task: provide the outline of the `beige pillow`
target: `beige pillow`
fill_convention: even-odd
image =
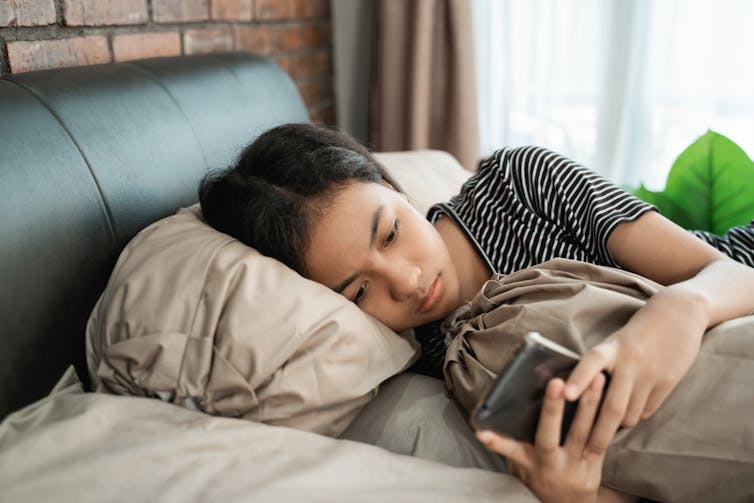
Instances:
[[[361,409],[376,394],[379,383],[408,367],[416,355],[416,347],[327,288],[305,279],[288,268],[206,225],[197,205],[151,225],[138,234],[123,251],[87,325],[87,361],[95,389],[120,394],[151,396],[213,414],[238,417],[338,436]],[[422,205],[444,198],[455,189],[438,182],[436,195],[431,185],[415,183],[432,170],[451,174],[439,175],[439,180],[455,180],[465,173],[449,155],[435,152],[386,154],[379,158]]]
[[[205,224],[197,205],[153,224],[138,234],[123,251],[106,288],[93,311],[87,326],[87,355],[90,374],[97,390],[130,395],[156,396],[167,401],[219,415],[239,417],[272,424],[290,426],[334,436],[340,434],[358,412],[376,393],[379,383],[410,365],[416,351],[411,344],[328,288],[305,279],[288,268]]]

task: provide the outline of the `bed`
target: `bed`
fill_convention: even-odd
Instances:
[[[272,61],[254,54],[235,54],[156,59],[10,75],[0,79],[0,201],[1,319],[0,386],[0,501],[203,501],[536,501],[530,492],[514,478],[503,473],[504,462],[478,445],[441,381],[410,373],[392,377],[416,356],[409,334],[392,340],[393,366],[369,365],[367,383],[362,372],[351,364],[348,406],[333,415],[313,414],[310,423],[286,420],[287,416],[304,417],[299,411],[267,406],[264,414],[209,414],[193,404],[147,393],[135,397],[91,392],[85,341],[86,324],[125,247],[140,231],[161,220],[172,221],[178,208],[191,212],[199,180],[210,170],[225,167],[253,137],[276,124],[309,120],[296,86]],[[407,188],[418,208],[450,196],[468,174],[449,155],[439,152],[385,153],[380,158]],[[415,417],[402,404],[422,403],[434,420]]]
[[[271,60],[252,54],[225,54],[156,59],[10,75],[0,79],[0,344],[0,501],[331,501],[537,501],[524,485],[505,472],[505,462],[476,442],[464,413],[440,380],[405,371],[418,355],[411,333],[395,334],[339,296],[208,227],[196,205],[198,182],[207,172],[227,166],[250,140],[273,125],[309,120],[295,84]],[[620,433],[609,451],[603,481],[652,499],[666,501],[750,501],[754,490],[754,432],[740,417],[754,406],[751,392],[754,316],[723,323],[706,334],[699,359],[656,416]],[[469,175],[449,154],[436,151],[381,153],[377,157],[400,182],[419,211],[452,195]]]

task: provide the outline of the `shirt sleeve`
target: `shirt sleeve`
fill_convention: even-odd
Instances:
[[[691,233],[735,260],[754,268],[754,219],[748,225],[736,226],[730,229],[723,235],[717,235],[711,232],[696,230],[689,231]]]
[[[501,167],[509,172],[511,186],[525,207],[543,219],[563,228],[589,255],[598,257],[603,263],[618,266],[607,248],[608,238],[619,224],[635,220],[648,211],[658,211],[655,207],[626,192],[595,172],[545,148],[529,146],[501,151]]]

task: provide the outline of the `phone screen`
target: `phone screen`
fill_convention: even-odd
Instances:
[[[471,421],[473,426],[478,429],[489,429],[522,441],[534,443],[538,422],[547,384],[552,379],[558,377],[566,380],[580,359],[578,354],[543,337],[539,334],[532,332],[526,336],[522,347],[501,373],[488,394],[478,405],[472,414]],[[576,411],[578,402],[566,402],[561,431],[561,444],[563,443]]]

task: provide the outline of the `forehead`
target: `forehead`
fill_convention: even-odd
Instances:
[[[324,206],[322,211],[312,224],[309,246],[304,255],[310,278],[331,287],[356,271],[369,249],[374,216],[376,211],[383,207],[383,216],[401,199],[397,192],[382,184],[354,182],[349,184]]]

